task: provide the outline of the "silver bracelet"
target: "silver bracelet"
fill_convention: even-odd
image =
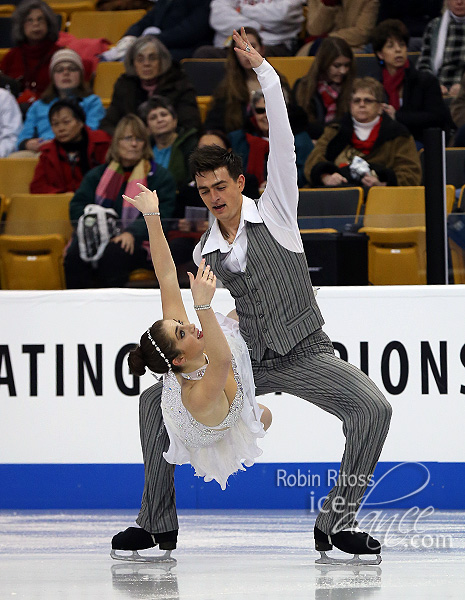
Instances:
[[[211,305],[209,304],[204,304],[202,305],[194,305],[194,308],[196,311],[201,310],[206,310],[211,308]]]
[[[143,216],[148,216],[155,215],[160,216],[160,212],[149,212],[147,213],[142,213]]]

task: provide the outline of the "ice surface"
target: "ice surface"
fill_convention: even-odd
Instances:
[[[383,561],[379,567],[330,567],[314,565],[319,555],[313,548],[312,532],[315,515],[299,511],[225,511],[181,511],[178,549],[171,554],[178,560],[176,566],[166,567],[115,561],[109,557],[111,536],[135,523],[136,511],[36,511],[0,511],[0,600],[103,600],[112,599],[191,600],[245,599],[264,600],[331,600],[464,599],[465,593],[465,511],[437,511],[420,515],[405,511],[385,511],[376,523],[378,537],[384,541]]]

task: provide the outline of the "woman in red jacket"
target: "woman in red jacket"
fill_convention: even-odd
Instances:
[[[30,193],[56,193],[73,192],[77,190],[85,174],[91,169],[105,162],[105,157],[111,141],[110,136],[101,130],[93,130],[85,125],[86,116],[82,108],[76,103],[68,99],[62,99],[53,104],[49,112],[49,118],[55,138],[42,146],[40,156],[30,188]]]
[[[12,15],[12,28],[11,35],[14,46],[4,57],[0,65],[1,71],[8,76],[21,81],[25,89],[17,99],[20,104],[27,105],[39,98],[50,82],[49,66],[52,55],[59,49],[57,42],[59,31],[57,16],[43,0],[23,0]]]

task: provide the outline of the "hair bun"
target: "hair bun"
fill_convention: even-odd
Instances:
[[[131,374],[139,377],[145,374],[146,370],[146,364],[142,352],[141,348],[139,345],[133,350],[129,352],[128,359],[128,363]]]

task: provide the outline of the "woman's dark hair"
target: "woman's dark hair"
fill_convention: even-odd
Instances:
[[[229,149],[231,145],[229,140],[225,132],[221,130],[212,129],[203,130],[200,134],[199,140],[204,136],[208,135],[215,136],[222,140],[223,144],[226,149]]]
[[[326,78],[330,67],[340,55],[351,60],[351,64],[337,100],[336,117],[340,117],[343,114],[348,111],[350,104],[351,86],[356,72],[356,67],[353,53],[351,48],[346,41],[341,38],[331,36],[323,40],[315,56],[315,58],[307,74],[300,80],[296,90],[295,97],[297,104],[305,110],[311,120],[315,118],[312,102],[312,98],[317,90],[319,81]]]
[[[61,99],[52,105],[48,113],[48,117],[50,122],[55,114],[63,109],[68,109],[72,112],[74,117],[78,120],[85,124],[86,120],[86,116],[85,112],[81,106],[77,102],[70,99]]]
[[[226,167],[231,178],[236,181],[243,172],[242,158],[230,150],[225,150],[215,144],[210,146],[204,146],[200,148],[196,148],[189,157],[189,167],[192,177],[194,177],[199,174],[215,170],[222,167]]]
[[[406,25],[401,21],[397,19],[386,19],[376,26],[372,33],[371,40],[375,54],[376,53],[381,51],[390,37],[404,43],[408,46],[410,36]]]
[[[167,98],[161,95],[154,95],[144,102],[139,106],[138,111],[139,115],[143,121],[147,124],[149,114],[153,110],[157,108],[163,108],[169,111],[173,118],[177,120],[177,114],[173,106]]]
[[[11,28],[11,37],[14,45],[19,45],[23,43],[28,43],[24,33],[24,23],[31,10],[36,9],[40,9],[44,15],[47,22],[48,30],[45,39],[53,42],[57,41],[59,32],[58,17],[53,11],[50,6],[41,0],[23,0],[17,7],[12,15]]]
[[[225,102],[225,128],[227,132],[233,131],[242,128],[244,119],[243,110],[243,106],[248,104],[250,97],[250,92],[247,85],[246,75],[246,71],[242,66],[237,58],[237,54],[234,49],[234,43],[231,43],[227,55],[225,67],[225,76],[218,86],[214,93],[214,98]],[[251,27],[244,27],[245,31],[248,36],[253,35],[262,47],[262,40],[257,30]]]
[[[154,373],[167,373],[169,369],[168,365],[165,360],[156,349],[149,338],[147,331],[141,336],[139,345],[128,354],[128,363],[131,374],[138,376],[144,375],[147,368]],[[175,342],[166,334],[163,320],[157,320],[150,328],[150,335],[170,363],[173,372],[181,372],[182,369],[171,362],[181,353],[176,348]]]

